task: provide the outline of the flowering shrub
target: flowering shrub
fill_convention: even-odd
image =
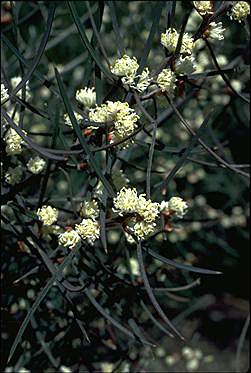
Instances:
[[[219,275],[229,263],[225,257],[233,255],[226,231],[236,228],[243,237],[249,214],[246,202],[249,175],[244,142],[240,157],[232,143],[234,134],[238,132],[241,145],[246,136],[245,128],[248,115],[248,71],[246,62],[247,22],[250,10],[247,2],[190,1],[176,2],[72,2],[3,2],[3,65],[1,78],[2,174],[3,280],[12,285],[4,305],[16,323],[11,336],[6,332],[7,368],[19,371],[33,371],[53,369],[57,371],[138,371],[145,366],[140,359],[140,348],[155,348],[163,334],[185,341],[184,333],[172,319],[185,308],[178,291],[194,300],[193,287],[199,284],[198,276]],[[192,360],[187,362],[188,370],[196,370],[202,357],[195,357],[193,350],[187,347]],[[142,14],[137,33],[136,21]],[[220,254],[212,252],[217,245]]]

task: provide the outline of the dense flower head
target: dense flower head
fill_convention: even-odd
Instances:
[[[19,76],[11,78],[11,84],[14,90],[22,80],[23,79]],[[26,85],[26,99],[30,99],[31,97],[31,92],[29,86]],[[22,89],[20,89],[20,90],[17,94],[17,95],[20,99],[22,95]]]
[[[23,144],[23,140],[19,134],[12,128],[9,128],[6,133],[4,137],[4,139],[6,143],[6,147],[5,149],[7,154],[10,155],[14,155],[22,153],[23,149],[22,144]],[[27,133],[24,131],[22,132],[26,135]]]
[[[14,185],[20,182],[22,178],[23,170],[21,165],[19,165],[13,168],[9,167],[5,175],[5,179],[6,183],[11,184],[9,185]]]
[[[8,90],[2,82],[1,85],[1,103],[6,100],[9,96],[8,94]]]
[[[190,55],[186,56],[179,56],[175,63],[175,73],[178,75],[190,74],[194,72],[196,69],[195,59],[194,56]]]
[[[155,226],[156,226],[155,221],[159,214],[159,204],[146,199],[145,194],[141,194],[138,196],[136,188],[128,188],[124,187],[117,193],[117,197],[113,199],[114,206],[113,211],[118,213],[121,217],[129,214],[133,215],[127,220],[127,224],[130,229],[138,238],[143,239],[148,235],[154,232]]]
[[[188,207],[187,203],[181,198],[179,197],[172,197],[168,202],[164,201],[160,204],[160,211],[168,211],[172,213],[178,218],[184,218],[182,217],[186,214]]]
[[[90,110],[89,115],[89,120],[96,122],[113,122],[113,127],[111,133],[111,143],[119,141],[132,134],[137,127],[137,122],[139,117],[134,110],[130,108],[128,102],[122,102],[118,101],[114,102],[110,101],[107,101],[106,104],[102,104],[102,105]],[[122,147],[125,147],[125,144],[122,144]]]
[[[30,159],[27,164],[27,167],[30,172],[34,174],[38,174],[42,172],[46,164],[46,162],[41,157],[37,156],[35,157]]]
[[[127,55],[124,55],[123,57],[116,60],[114,65],[112,66],[111,67],[111,72],[115,75],[120,76],[118,77],[129,76],[133,76],[136,72],[139,66],[136,58],[134,57],[132,57],[132,58]]]
[[[145,91],[151,82],[150,73],[148,68],[144,68],[141,74],[136,74],[139,67],[136,57],[129,57],[128,55],[124,55],[123,57],[116,60],[114,65],[111,68],[111,72],[121,78],[121,80],[124,85],[128,85],[133,88],[141,92]],[[138,82],[134,81],[138,78]]]
[[[77,232],[74,230],[70,230],[65,232],[59,235],[59,239],[58,241],[59,245],[66,247],[68,247],[71,249],[75,247],[76,245],[81,239]]]
[[[239,22],[244,21],[250,13],[250,6],[248,2],[244,1],[236,1],[238,2],[234,2],[234,4],[231,10],[230,14],[230,18],[238,21]]]
[[[70,119],[69,115],[67,113],[65,114],[64,115],[64,121],[67,126],[72,127],[73,127],[71,122]],[[82,115],[77,112],[74,111],[74,114],[76,119],[79,124],[80,124],[83,119]]]
[[[50,206],[45,205],[43,206],[37,210],[37,214],[39,218],[43,223],[45,225],[50,225],[57,221],[58,215],[58,211],[57,209]]]
[[[89,108],[95,105],[96,103],[96,93],[94,89],[95,88],[90,88],[86,87],[82,89],[77,91],[76,94],[76,99],[84,105],[84,107]]]
[[[81,203],[80,209],[80,213],[82,217],[94,219],[98,218],[99,214],[99,209],[98,204],[96,200],[92,199],[93,200],[87,200]]]
[[[160,88],[162,92],[165,92],[169,95],[167,96],[173,97],[176,86],[175,84],[176,80],[176,77],[174,73],[168,68],[164,69],[163,69],[161,73],[158,75],[157,79],[157,83]]]
[[[214,40],[223,40],[224,38],[224,34],[225,28],[222,27],[222,22],[217,22],[219,23],[213,22],[211,22],[208,27],[208,29],[205,33],[204,35],[208,38]]]
[[[100,236],[100,226],[98,222],[93,220],[94,219],[86,218],[88,219],[83,219],[81,223],[80,224],[76,224],[75,227],[76,231],[83,240],[87,240],[89,242],[87,243],[93,244]]]
[[[179,34],[174,28],[170,28],[166,30],[166,32],[161,34],[161,43],[170,53],[174,53],[176,49],[179,37]],[[183,35],[180,52],[182,54],[188,55],[192,53],[192,50],[194,46],[194,41],[192,37],[187,33],[184,33]]]
[[[213,13],[213,10],[212,1],[193,1],[193,3],[196,9],[199,13],[200,15],[211,14]]]

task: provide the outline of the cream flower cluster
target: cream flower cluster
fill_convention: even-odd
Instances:
[[[70,119],[69,115],[67,113],[65,114],[64,115],[64,121],[67,126],[72,127],[73,127],[71,122]],[[83,119],[82,115],[77,112],[74,111],[74,114],[76,119],[79,124],[80,124]]]
[[[71,249],[75,247],[75,246],[80,240],[81,239],[78,233],[74,230],[70,230],[63,233],[59,234],[59,238],[58,241],[59,245],[66,247],[68,247]]]
[[[92,245],[94,244],[95,240],[99,239],[100,235],[100,226],[98,222],[90,218],[86,218],[88,219],[83,219],[81,223],[75,225],[75,229],[76,231],[83,240],[87,240],[88,243]]]
[[[58,210],[48,205],[44,205],[36,211],[39,218],[43,223],[45,225],[51,225],[55,222],[57,221],[58,215]]]
[[[193,1],[193,3],[196,9],[200,15],[212,14],[213,12],[213,10],[212,1]]]
[[[89,108],[95,105],[96,103],[96,93],[94,89],[95,88],[91,88],[85,87],[86,88],[77,91],[76,94],[76,99],[83,104],[85,108]]]
[[[250,13],[250,6],[248,2],[244,1],[236,1],[238,2],[234,2],[234,4],[229,15],[231,19],[232,20],[236,20],[239,22],[241,22],[245,20]]]
[[[171,98],[174,96],[174,92],[176,87],[175,83],[176,81],[176,77],[175,73],[170,70],[172,69],[167,68],[165,69],[163,69],[161,73],[158,75],[157,79],[157,83],[160,88],[162,92],[166,92]]]
[[[19,77],[15,77],[11,78],[11,84],[14,90],[22,80],[22,78],[18,76]],[[27,100],[31,98],[31,92],[29,86],[26,85],[26,98]],[[20,99],[22,96],[22,88],[17,94],[17,95]]]
[[[6,143],[6,147],[5,149],[7,154],[9,155],[13,155],[20,154],[23,150],[22,143],[23,145],[23,140],[15,130],[11,128],[9,128],[4,137],[4,139]],[[23,132],[25,135],[28,134],[24,131]]]
[[[175,62],[175,73],[178,75],[190,74],[194,72],[196,69],[195,59],[193,55],[183,56],[181,54]]]
[[[123,103],[119,101],[115,102],[107,101],[107,103],[102,105],[90,110],[89,115],[89,120],[96,122],[106,122],[113,121],[113,127],[111,133],[112,138],[111,143],[117,142],[122,140],[133,133],[137,127],[137,122],[139,117],[134,110],[130,108],[127,102]],[[122,148],[128,147],[129,143],[127,142],[122,144]]]
[[[178,218],[184,218],[182,217],[186,214],[188,207],[187,203],[181,198],[179,197],[172,197],[168,202],[164,201],[161,202],[160,207],[160,211],[163,212],[169,212],[173,213],[174,216]]]
[[[8,90],[2,82],[1,85],[1,105],[2,103],[2,102],[6,100],[9,96],[8,94]]]
[[[179,33],[173,28],[170,28],[166,30],[166,32],[161,34],[161,43],[170,53],[174,53],[176,49],[179,37]],[[184,33],[183,35],[180,52],[181,54],[188,55],[192,54],[192,52],[194,45],[194,41],[192,37],[187,33]]]
[[[37,156],[33,158],[30,158],[27,164],[27,167],[30,172],[34,174],[38,174],[42,172],[46,164],[46,162],[41,157]]]
[[[140,75],[136,75],[139,65],[135,57],[132,58],[125,54],[124,56],[116,60],[114,65],[111,68],[111,72],[115,75],[122,78],[120,79],[124,85],[128,85],[132,88],[136,89],[137,91],[142,92],[146,90],[149,85],[151,81],[149,75],[150,73],[148,68],[144,68],[144,69]],[[138,82],[135,80],[138,79]]]
[[[92,199],[92,200],[85,201],[81,203],[80,208],[80,215],[86,218],[96,219],[99,215],[99,209],[98,204],[96,200]]]
[[[207,30],[205,34],[203,35],[210,39],[215,40],[223,40],[224,38],[224,32],[226,29],[222,27],[222,22],[217,22],[219,23],[213,22],[212,21],[209,25]]]
[[[5,179],[6,183],[11,184],[9,185],[14,185],[20,182],[22,178],[23,170],[21,165],[19,165],[13,168],[9,167],[5,175]]]
[[[133,232],[137,237],[143,239],[154,231],[156,225],[155,221],[159,214],[159,204],[146,199],[145,194],[141,194],[138,196],[136,188],[129,188],[123,187],[117,194],[113,201],[114,206],[113,211],[117,213],[121,216],[125,216],[130,215],[127,225]]]

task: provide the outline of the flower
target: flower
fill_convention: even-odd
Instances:
[[[161,43],[170,53],[174,53],[178,42],[179,36],[178,32],[173,28],[170,28],[166,30],[166,32],[161,34]],[[194,45],[194,41],[192,37],[187,33],[184,33],[183,35],[180,52],[182,54],[191,54]]]
[[[179,57],[175,63],[175,73],[178,75],[190,74],[194,72],[196,69],[195,58],[191,55],[183,57],[184,56],[179,56]]]
[[[67,113],[65,114],[64,115],[64,121],[67,126],[72,127],[73,127],[71,122],[70,119],[69,115]],[[79,124],[80,124],[83,119],[82,115],[77,112],[74,111],[74,114],[76,119]]]
[[[127,55],[124,55],[123,57],[116,60],[114,65],[110,68],[112,73],[120,77],[122,77],[126,76],[126,77],[135,75],[136,72],[139,66],[136,58],[134,57],[132,58]]]
[[[157,79],[157,83],[159,86],[162,92],[166,92],[170,97],[173,97],[175,88],[177,86],[175,85],[176,79],[175,75],[170,69],[166,68],[168,69],[163,69],[161,73],[158,75]]]
[[[123,187],[117,194],[117,195],[113,200],[114,206],[113,211],[116,212],[121,216],[128,213],[132,213],[136,212],[137,207],[138,203],[138,199],[136,187],[132,189],[130,188]]]
[[[182,218],[186,214],[188,207],[187,203],[181,198],[179,197],[172,197],[168,202],[162,201],[162,203],[160,205],[160,211],[169,211],[173,213],[175,217]]]
[[[81,208],[80,212],[81,216],[88,218],[95,219],[99,216],[99,210],[97,201],[93,200],[88,200],[90,201],[83,201],[85,202],[81,203],[80,210]]]
[[[85,87],[86,88],[77,91],[76,94],[76,99],[80,102],[87,108],[89,108],[95,105],[96,101],[96,93],[94,89],[95,88],[91,88]]]
[[[127,216],[127,225],[130,229],[138,238],[143,239],[148,235],[154,232],[155,226],[156,226],[155,221],[159,214],[159,204],[146,199],[144,194],[137,195],[136,188],[129,188],[123,187],[117,195],[113,200],[114,206],[113,211],[118,213],[121,217],[122,216],[130,214],[133,216]]]
[[[224,38],[224,34],[225,28],[222,27],[222,22],[217,22],[219,23],[213,22],[211,22],[208,27],[207,31],[204,34],[205,37],[214,40],[223,40]]]
[[[139,265],[137,260],[134,258],[130,258],[130,261],[129,259],[131,270],[133,275],[138,276],[140,275]]]
[[[76,225],[75,226],[76,231],[82,239],[86,240],[89,242],[87,243],[93,244],[95,240],[99,238],[100,236],[100,225],[95,221],[89,218],[85,219],[83,219],[81,223]]]
[[[22,80],[22,78],[18,76],[19,77],[15,77],[11,78],[11,84],[14,90]],[[25,84],[26,90],[26,99],[30,99],[31,97],[31,92],[29,86],[26,86]],[[22,89],[17,92],[17,95],[20,99],[22,96]]]
[[[34,157],[36,158],[30,158],[30,159],[27,164],[27,167],[30,172],[34,174],[38,174],[42,172],[46,164],[46,163],[43,159],[38,156]]]
[[[196,9],[200,15],[212,14],[213,12],[213,10],[212,1],[193,1],[193,3]]]
[[[8,88],[7,90],[5,86],[2,82],[1,85],[1,104],[3,100],[4,101],[9,97],[8,92]]]
[[[50,206],[44,205],[36,211],[39,218],[43,223],[45,225],[50,225],[57,221],[58,215],[58,211],[57,209]]]
[[[21,136],[12,128],[9,128],[4,137],[4,139],[6,143],[6,147],[5,149],[7,154],[9,155],[13,155],[20,154],[23,150],[22,146],[23,142],[23,140]],[[27,134],[25,131],[21,131],[26,135]]]
[[[248,2],[244,1],[237,1],[239,2],[235,2],[229,14],[230,18],[238,21],[239,22],[244,21],[250,13],[250,6]]]
[[[139,67],[139,65],[136,58],[134,57],[132,58],[127,55],[125,55],[121,58],[116,60],[114,66],[111,67],[111,72],[116,75],[122,78],[121,79],[121,80],[124,85],[128,85],[132,88],[136,89],[137,91],[141,92],[145,91],[148,86],[149,86],[151,79],[149,76],[150,73],[148,68],[144,68],[144,69],[141,74],[137,75],[136,74],[137,71]],[[135,79],[138,79],[138,82],[135,82]]]
[[[67,231],[63,233],[62,233],[59,235],[58,244],[65,247],[69,247],[71,249],[75,247],[76,245],[80,240],[81,239],[77,232],[74,230],[69,230],[71,231]]]
[[[6,183],[11,184],[9,185],[14,185],[20,182],[21,181],[23,172],[22,167],[23,166],[19,165],[18,166],[13,168],[9,167],[5,175],[5,179]]]

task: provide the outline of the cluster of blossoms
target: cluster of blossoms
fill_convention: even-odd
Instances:
[[[128,85],[138,91],[141,92],[145,91],[151,82],[151,78],[149,76],[150,73],[148,68],[144,68],[141,74],[138,75],[136,74],[139,67],[136,57],[129,57],[128,55],[124,55],[124,56],[116,60],[114,65],[111,68],[111,72],[115,75],[122,78],[120,79],[124,85]]]
[[[179,34],[174,28],[170,28],[166,30],[166,32],[161,34],[161,44],[167,49],[169,53],[174,53],[178,44]],[[194,41],[192,37],[188,33],[184,33],[183,36],[180,49],[180,53],[183,55],[191,55],[194,45]]]
[[[250,6],[248,2],[244,1],[236,1],[238,2],[234,2],[234,4],[229,14],[231,20],[235,20],[239,22],[241,22],[245,20],[250,13]]]
[[[134,132],[137,127],[137,122],[139,117],[134,110],[130,108],[127,102],[123,103],[119,101],[115,102],[107,101],[107,103],[100,106],[97,106],[89,111],[89,119],[94,122],[112,122],[112,127],[109,139],[111,143],[117,142],[122,140],[130,135]],[[124,142],[122,145],[123,148],[127,148],[130,142]]]
[[[46,163],[43,159],[38,156],[35,157],[30,159],[27,164],[27,167],[30,172],[34,174],[38,174],[42,172],[46,164]]]
[[[160,211],[163,212],[168,212],[178,218],[183,218],[186,213],[188,209],[188,205],[187,204],[182,198],[178,197],[172,197],[168,202],[166,201],[162,201],[160,205]]]
[[[23,172],[22,166],[20,165],[17,166],[13,168],[9,167],[5,175],[5,179],[6,183],[11,184],[9,185],[14,185],[20,182],[22,178]]]
[[[224,36],[225,28],[222,27],[222,22],[217,22],[219,23],[213,22],[211,22],[208,27],[208,28],[204,34],[202,35],[206,38],[208,38],[212,40],[219,40],[219,41],[224,39]]]
[[[212,14],[213,12],[213,6],[212,1],[193,1],[194,6],[200,15]]]
[[[124,186],[113,200],[114,206],[113,211],[126,218],[127,222],[127,225],[130,229],[138,238],[143,239],[150,234],[153,233],[156,225],[155,221],[159,214],[159,204],[146,199],[145,194],[141,194],[138,196],[136,189],[126,188]]]
[[[39,218],[43,223],[45,225],[51,225],[55,222],[57,221],[58,215],[58,211],[57,209],[50,206],[45,205],[43,206],[37,210],[37,214]]]
[[[79,102],[83,104],[84,107],[88,109],[88,108],[93,107],[96,103],[96,93],[94,89],[95,88],[90,88],[86,87],[82,89],[77,91],[76,94],[76,98]]]
[[[88,201],[84,201],[81,205],[80,215],[85,218],[80,223],[75,225],[75,229],[69,230],[59,235],[59,245],[67,247],[72,248],[82,239],[87,241],[92,246],[96,240],[100,238],[100,226],[96,219],[98,218],[99,214],[99,210],[97,202],[94,200],[90,200]]]
[[[8,97],[8,90],[2,82],[1,84],[1,105],[2,103],[2,102],[6,100]]]
[[[21,137],[14,129],[10,128],[6,133],[4,137],[4,139],[6,143],[6,147],[5,149],[7,154],[9,155],[13,155],[20,154],[23,150],[22,143],[23,145],[23,140]],[[24,131],[23,132],[26,136],[26,132]]]

